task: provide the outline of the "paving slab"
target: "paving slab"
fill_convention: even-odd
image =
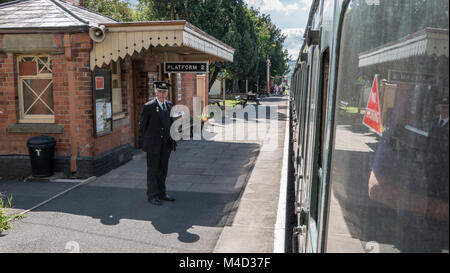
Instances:
[[[268,133],[277,134],[274,138],[269,137],[261,143],[261,147],[258,152],[256,163],[253,167],[245,189],[242,195],[236,212],[231,225],[225,227],[222,232],[214,250],[215,253],[270,253],[275,251],[275,236],[278,213],[278,207],[280,191],[281,175],[283,166],[285,138],[286,121],[280,120],[277,125],[278,130],[273,131]],[[287,105],[287,100],[281,100],[282,105]],[[279,111],[283,114],[286,113],[286,109]]]
[[[272,228],[267,229],[263,229],[259,227],[254,227],[236,226],[230,227],[226,226],[223,230],[220,237],[214,250],[215,253],[269,253],[273,252],[273,246],[267,243],[268,240],[273,242],[274,238],[274,232]],[[241,242],[243,243],[236,243]]]

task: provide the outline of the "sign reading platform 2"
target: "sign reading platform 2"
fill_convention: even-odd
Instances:
[[[208,62],[165,62],[164,65],[164,73],[206,73],[209,71]]]

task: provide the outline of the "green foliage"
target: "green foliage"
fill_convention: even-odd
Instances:
[[[8,224],[12,221],[17,219],[21,219],[27,216],[24,215],[9,215],[7,214],[7,210],[12,207],[12,196],[6,197],[4,194],[0,193],[0,233],[7,230],[11,228],[12,227]]]
[[[12,207],[12,196],[7,197],[3,195],[5,194],[0,193],[0,233],[7,230],[11,228],[12,227],[8,224],[13,220],[17,219],[21,219],[25,217],[24,215],[14,215],[10,216],[7,214],[7,210]]]
[[[0,192],[0,233],[7,230],[11,228],[9,224],[9,217],[6,212],[7,209],[11,207],[12,196],[8,198],[7,197],[5,201],[3,196]]]
[[[102,14],[110,17],[118,21],[124,22],[133,21],[136,19],[135,13],[131,7],[130,7],[129,3],[123,0],[85,0],[83,4],[84,7]]]
[[[217,63],[210,66],[210,86],[214,83],[216,76],[220,73],[237,83],[248,78],[251,84],[259,81],[261,87],[265,82],[267,56],[272,62],[271,70],[272,76],[281,76],[287,72],[287,51],[283,51],[283,44],[286,37],[282,35],[280,30],[270,21],[270,16],[248,8],[242,0],[140,0],[136,12],[138,18],[145,21],[156,20],[186,20],[214,37],[235,48],[234,63]]]
[[[283,44],[286,37],[282,35],[281,30],[272,23],[269,15],[261,14],[253,8],[249,9],[243,0],[139,0],[136,10],[132,9],[129,3],[124,0],[85,0],[83,5],[87,8],[120,21],[186,20],[195,26],[221,41],[233,47],[235,51],[233,63],[217,63],[210,65],[210,87],[211,87],[219,73],[235,82],[234,89],[238,88],[238,82],[248,79],[250,88],[258,82],[260,87],[266,85],[266,60],[270,57],[271,65],[271,76],[282,76],[288,71],[287,61],[288,57],[287,51],[283,51]],[[1,3],[9,0],[0,0]]]
[[[263,14],[252,8],[247,11],[254,24],[257,34],[259,61],[258,69],[255,74],[250,85],[254,85],[257,81],[260,87],[262,86],[266,86],[266,79],[267,59],[270,59],[271,65],[270,74],[274,77],[285,75],[289,71],[288,58],[288,54],[287,50],[283,50],[283,45],[286,38],[278,27],[272,23],[269,15]]]

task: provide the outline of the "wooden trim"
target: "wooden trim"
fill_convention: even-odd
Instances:
[[[9,133],[36,133],[57,134],[63,134],[64,132],[64,125],[59,124],[39,123],[20,123],[18,124],[8,124],[7,131]]]
[[[132,120],[131,123],[132,129],[134,133],[134,148],[139,148],[139,125],[137,119],[136,106],[137,98],[137,94],[135,86],[136,77],[135,72],[135,63],[130,57],[130,61],[129,70],[130,68],[128,80],[129,84],[129,94],[130,92],[132,98],[131,109]]]
[[[32,116],[36,116],[32,118],[28,116],[30,116],[31,115],[27,115],[19,120],[18,123],[24,124],[29,123],[55,123],[55,119],[53,115],[34,115]]]
[[[177,26],[181,25],[186,27],[201,35],[206,37],[223,46],[234,51],[235,49],[212,36],[200,29],[196,27],[187,21],[185,20],[176,20],[174,21],[157,21],[135,22],[113,23],[102,24],[107,28],[111,28],[111,31],[118,31],[113,28],[121,28],[126,27],[126,31],[133,31],[132,27],[141,27],[156,26],[160,27],[156,30],[165,30],[160,28],[163,26]],[[148,30],[148,28],[144,29],[141,29],[141,31]]]
[[[102,24],[105,26],[109,28],[122,27],[127,26],[125,27],[134,26],[152,26],[171,25],[184,25],[188,22],[184,20],[175,20],[171,21],[154,21],[134,22],[130,22],[114,23],[110,23]]]
[[[119,112],[121,113],[116,113],[112,115],[113,121],[120,120],[120,119],[124,119],[126,116],[125,112]]]
[[[38,27],[16,28],[0,28],[0,34],[24,34],[29,33],[33,34],[50,33],[70,33],[89,32],[89,27],[87,26],[75,26],[73,27]]]
[[[191,53],[202,53],[202,61],[207,60],[213,63],[217,61],[232,61],[235,49],[195,27],[185,21],[165,21],[161,22],[138,22],[126,23],[104,24],[108,29],[104,42],[94,43],[91,53],[91,62],[90,67],[92,71],[96,66],[99,67],[112,61],[117,61],[119,57],[123,59],[127,55],[132,56],[135,52],[139,52],[153,48],[160,48],[165,52],[172,51],[170,52],[181,54],[187,50]]]
[[[185,26],[193,30],[199,34],[208,38],[217,43],[234,52],[235,50],[234,48],[212,36],[200,29],[196,27],[188,22],[187,22]]]

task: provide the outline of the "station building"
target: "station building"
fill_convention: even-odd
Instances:
[[[139,118],[144,104],[155,96],[153,88],[153,81],[169,81],[172,85],[168,98],[174,103],[186,105],[192,111],[193,97],[201,97],[203,106],[208,105],[208,65],[217,62],[233,62],[234,49],[185,21],[163,21],[122,23],[79,6],[73,1],[45,0],[19,0],[0,5],[0,177],[25,177],[31,174],[31,169],[27,141],[31,137],[41,135],[51,136],[56,139],[55,156],[55,171],[82,178],[101,175],[131,160],[134,150],[139,148]],[[184,64],[206,64],[201,71],[165,73],[164,66],[171,63]]]

